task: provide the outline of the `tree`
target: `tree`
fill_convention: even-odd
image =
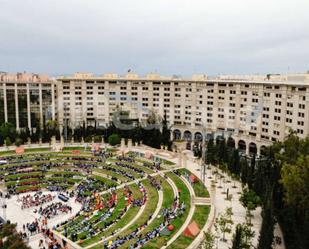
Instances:
[[[120,144],[121,139],[119,135],[117,134],[113,134],[109,136],[108,139],[108,143],[113,146],[119,144]]]
[[[204,232],[204,238],[202,242],[200,247],[198,248],[205,249],[213,249],[214,247],[215,240],[215,236],[210,232]]]
[[[231,249],[244,249],[243,244],[243,230],[241,225],[239,223],[236,227],[236,230],[234,235],[233,236],[232,245]]]
[[[237,174],[235,175],[239,175],[241,170],[240,160],[239,151],[237,149],[233,149],[231,154],[233,155],[230,155],[230,159],[228,164],[228,168],[230,171],[231,172]]]
[[[248,167],[249,169],[248,163],[246,158],[242,158],[240,161],[241,173],[241,182],[245,184],[246,182],[247,184]]]
[[[248,224],[244,223],[242,224],[237,224],[235,232],[233,236],[232,245],[231,249],[250,249],[251,247],[251,239],[253,238],[254,234],[254,232],[252,232],[251,228]]]
[[[207,144],[206,153],[205,151],[206,155],[206,164],[215,164],[215,159],[216,151],[214,143],[214,139],[210,139]]]
[[[257,209],[255,208],[261,204],[261,199],[253,190],[246,188],[245,188],[239,200],[243,206],[251,211]]]
[[[7,249],[29,249],[31,248],[27,246],[23,240],[20,234],[17,232],[15,224],[5,223],[1,229],[0,227],[0,248]]]
[[[262,219],[263,217],[259,240],[257,249],[272,249],[272,245],[274,236],[273,232],[274,230],[274,218],[272,200],[272,188],[268,188],[266,196],[265,202],[262,213]]]
[[[247,178],[247,180],[246,181],[250,189],[253,187],[255,172],[255,165],[256,163],[255,154],[254,154],[251,159],[250,166],[248,169]]]
[[[6,137],[5,141],[5,145],[8,146],[12,145],[11,139],[8,137]]]
[[[2,123],[0,127],[0,144],[1,144],[5,143],[5,139],[8,138],[11,140],[9,141],[14,141],[16,136],[16,129],[14,125],[10,123]]]
[[[21,138],[17,137],[15,141],[15,144],[18,148],[21,144],[22,146],[23,140]]]
[[[226,233],[231,233],[232,229],[233,222],[232,219],[233,212],[231,207],[227,208],[226,208],[224,213],[223,213],[216,218],[216,221],[215,226],[216,230],[220,230],[223,236],[222,239],[224,241],[226,241],[225,236]]]
[[[285,191],[285,200],[287,204],[291,205],[303,210],[309,207],[309,156],[300,156],[295,164],[284,164],[281,173],[283,186]]]
[[[164,113],[164,117],[162,123],[162,144],[166,146],[168,146],[168,148],[170,148],[172,143],[171,143],[170,139],[171,131],[169,127],[168,126],[166,111],[165,109]]]

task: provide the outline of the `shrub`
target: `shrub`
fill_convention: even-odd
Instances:
[[[5,140],[5,144],[6,146],[10,146],[12,143],[9,137],[8,136]]]
[[[22,139],[18,137],[17,139],[16,137],[15,144],[17,147],[18,147],[23,144],[23,140]]]
[[[120,140],[121,140],[120,136],[117,134],[113,134],[109,136],[108,139],[108,143],[113,146],[119,144],[120,144]]]
[[[92,136],[87,136],[84,141],[87,143],[91,143],[92,141]]]
[[[102,136],[98,135],[97,135],[95,136],[94,137],[94,142],[99,143],[102,141]]]

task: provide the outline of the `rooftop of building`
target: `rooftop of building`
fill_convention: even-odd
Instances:
[[[242,83],[268,83],[288,85],[292,85],[309,86],[309,71],[305,73],[281,74],[253,75],[222,75],[211,77],[209,77],[205,74],[196,74],[189,78],[183,78],[179,76],[175,75],[167,77],[156,73],[150,73],[140,77],[137,73],[129,72],[125,75],[120,75],[113,73],[108,73],[101,75],[97,75],[90,73],[78,72],[71,76],[63,76],[56,78],[60,81],[67,80],[92,80],[96,81],[100,80],[117,81],[129,81],[127,80],[135,81],[160,81],[164,82],[168,81],[173,82],[219,82]]]
[[[24,72],[11,73],[7,72],[0,72],[0,82],[15,83],[44,83],[51,82],[54,80],[51,78],[46,74],[39,74]]]

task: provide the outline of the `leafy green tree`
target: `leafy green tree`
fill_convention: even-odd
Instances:
[[[29,249],[31,248],[27,246],[23,240],[21,236],[17,231],[16,229],[16,225],[14,224],[6,223],[8,224],[4,224],[2,228],[0,228],[0,248],[3,249]]]
[[[246,182],[247,184],[247,178],[249,169],[248,162],[246,158],[241,158],[240,162],[241,174],[241,182],[245,184]]]
[[[282,178],[281,183],[282,181],[285,191],[285,199],[287,204],[291,205],[303,210],[309,207],[309,155],[305,156],[301,155],[297,160],[295,164],[284,164],[284,165],[281,171]]]
[[[211,232],[204,232],[204,238],[202,242],[200,247],[198,248],[203,249],[214,249],[215,237]]]
[[[226,233],[228,233],[228,234],[232,232],[232,224],[233,226],[232,215],[233,215],[232,208],[230,207],[225,209],[224,213],[223,213],[216,218],[216,222],[215,225],[216,230],[220,230],[223,236],[222,239],[224,241],[226,241],[225,236]]]
[[[216,150],[214,143],[214,139],[210,139],[207,144],[206,151],[206,164],[215,164]]]
[[[18,147],[23,144],[23,140],[19,137],[17,137],[15,141],[15,145]]]
[[[231,249],[244,249],[243,244],[243,237],[244,237],[243,233],[243,229],[241,225],[239,223],[236,227],[236,230],[234,235],[233,236],[232,245]]]
[[[253,190],[246,188],[245,188],[239,200],[243,206],[251,211],[255,210],[257,206],[261,205],[261,199]]]
[[[10,123],[2,123],[0,127],[0,144],[2,144],[6,141],[5,140],[7,137],[10,138],[10,141],[14,141],[16,136],[16,129],[14,125]]]
[[[5,145],[7,146],[11,146],[12,144],[10,137],[7,137],[5,140]]]
[[[164,113],[164,117],[162,123],[162,144],[166,146],[170,149],[172,144],[170,140],[171,132],[170,128],[168,126],[166,111],[165,109]]]
[[[237,149],[233,149],[230,153],[231,155],[229,157],[228,167],[229,171],[237,175],[239,175],[241,170],[240,160],[239,151]]]
[[[246,181],[250,189],[253,187],[255,174],[255,170],[256,158],[255,154],[254,154],[251,159],[250,166],[248,169],[247,179]]]
[[[233,236],[232,245],[231,249],[250,249],[252,245],[252,243],[251,241],[254,236],[254,232],[252,231],[251,226],[245,223],[241,224],[237,224],[234,235]]]
[[[262,219],[263,217],[260,233],[258,245],[257,249],[272,249],[272,245],[274,237],[274,226],[275,222],[274,221],[274,217],[272,199],[272,189],[270,186],[267,191],[266,197],[262,212]]]
[[[121,139],[119,135],[117,134],[113,134],[109,136],[108,139],[108,143],[113,146],[119,144],[120,144]]]

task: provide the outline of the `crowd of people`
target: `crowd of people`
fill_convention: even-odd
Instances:
[[[31,208],[33,207],[37,207],[54,200],[55,196],[54,196],[50,194],[43,194],[40,190],[33,195],[27,194],[29,195],[22,196],[20,200],[18,196],[18,200],[21,201],[21,209]]]
[[[149,179],[149,180],[152,186],[158,190],[160,190],[162,185],[162,180],[161,180],[158,182],[155,178],[150,175],[149,174],[147,178]]]
[[[118,211],[116,217],[111,218],[114,214],[116,203],[114,199],[111,203],[115,192],[112,191],[112,197],[105,200],[100,213],[95,219],[95,206],[96,201],[93,193],[99,193],[102,191],[116,188],[117,184],[107,184],[92,177],[88,177],[80,182],[72,192],[76,201],[82,204],[82,209],[73,217],[57,225],[56,228],[64,227],[64,236],[76,241],[79,239],[89,239],[106,230],[111,226],[120,221],[123,216],[131,206],[142,207],[147,201],[147,192],[141,181],[136,181],[142,196],[138,198],[134,197],[131,190],[128,186],[124,186],[125,198],[129,203],[123,209]],[[39,160],[37,157],[21,160],[21,165],[11,165],[4,170],[7,170],[6,175],[14,175],[21,171],[30,173],[41,172],[36,178],[44,177],[44,172],[56,168],[66,168],[70,166],[70,171],[76,171],[80,172],[84,175],[85,171],[92,174],[93,169],[98,167],[97,162],[101,162],[100,168],[110,171],[134,181],[138,179],[137,174],[141,177],[147,176],[152,186],[158,190],[161,190],[162,182],[147,174],[139,167],[134,166],[135,158],[122,155],[117,157],[114,163],[117,167],[110,164],[105,164],[106,159],[113,155],[106,151],[95,154],[96,157],[90,157],[70,156],[57,160],[48,161],[50,158],[42,156]],[[28,194],[20,198],[21,208],[24,209],[35,207],[34,212],[39,214],[41,218],[25,225],[23,229],[28,231],[30,235],[42,232],[47,239],[44,244],[41,240],[39,247],[42,249],[59,249],[64,247],[54,237],[53,233],[47,228],[47,220],[61,214],[67,214],[72,212],[72,207],[62,202],[56,202],[48,204],[56,198],[51,194],[43,194],[40,190],[33,195]],[[150,214],[147,221],[132,232],[125,236],[116,238],[113,242],[108,244],[104,243],[104,247],[109,248],[117,248],[133,238],[137,238],[133,248],[140,247],[153,238],[160,235],[160,232],[174,219],[183,213],[186,208],[184,204],[180,205],[178,197],[176,197],[172,208],[163,210],[162,214],[164,221],[157,227],[147,233],[142,235],[141,231],[149,225],[148,223],[152,218],[152,214]],[[58,186],[58,182],[47,178],[43,181],[48,185],[47,188],[52,191],[64,191],[63,186]],[[142,162],[143,166],[156,171],[160,169],[160,162]],[[39,168],[31,168],[27,162],[42,161]],[[81,215],[86,218],[82,221],[75,222],[73,219]],[[63,175],[55,173],[54,178],[62,178]],[[119,181],[114,175],[112,180]],[[16,190],[17,185],[11,189]],[[15,177],[20,180],[20,175]],[[42,218],[42,224],[39,222]],[[28,178],[35,178],[30,176]]]
[[[161,163],[159,162],[143,162],[143,166],[151,169],[155,171],[160,170],[161,168]]]
[[[115,162],[116,166],[122,167],[128,169],[129,169],[137,173],[142,177],[146,176],[145,175],[145,172],[141,169],[133,166],[128,163],[120,162],[116,162],[116,164]]]
[[[72,207],[68,205],[61,202],[57,202],[46,206],[47,207],[40,207],[38,211],[39,214],[48,219],[52,218],[60,214],[64,214],[71,213],[72,211]]]
[[[146,227],[147,227],[148,223],[151,219],[151,215],[148,220],[148,221],[143,224],[137,228],[132,232],[122,237],[118,237],[113,241],[110,242],[106,241],[104,243],[104,248],[115,249],[119,247],[129,241],[133,239],[138,238],[137,239],[134,244],[130,244],[130,248],[139,248],[146,244],[146,243],[152,239],[161,235],[162,230],[169,226],[174,219],[178,217],[181,217],[185,211],[186,207],[186,206],[183,201],[180,205],[179,200],[179,196],[175,197],[174,202],[171,208],[163,210],[161,215],[164,217],[164,221],[158,226],[144,235],[140,234],[141,231]]]

